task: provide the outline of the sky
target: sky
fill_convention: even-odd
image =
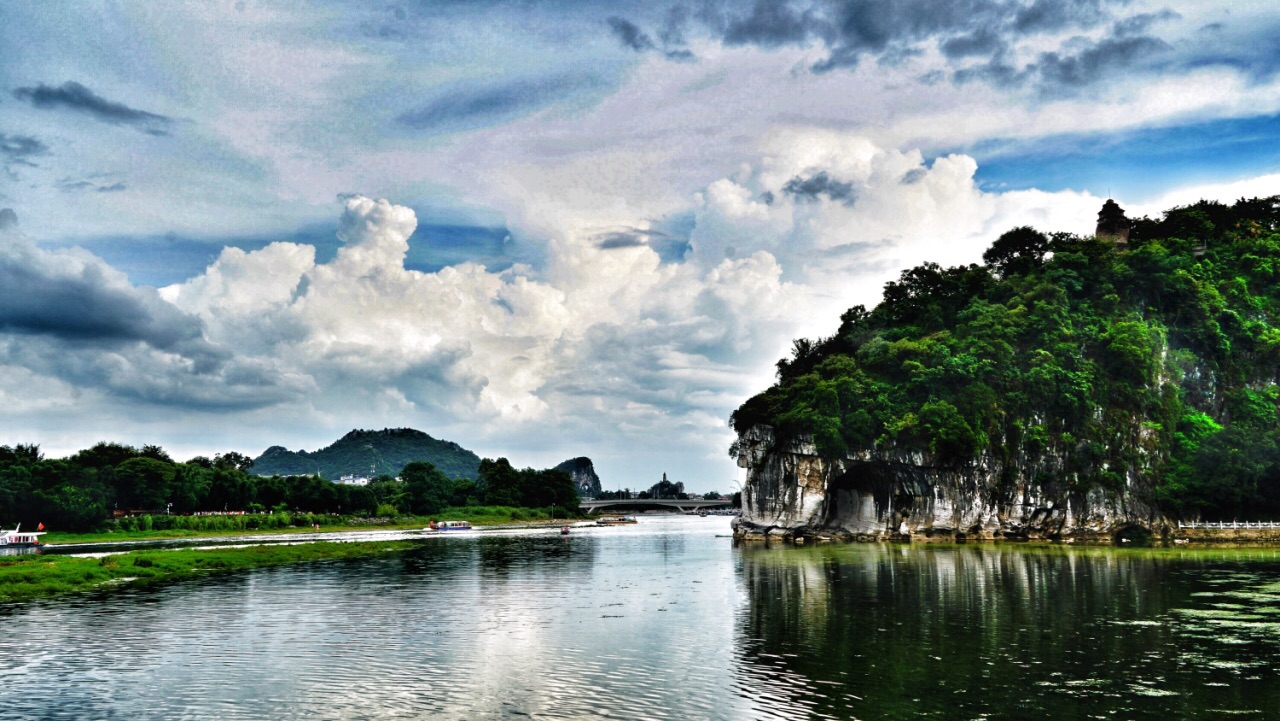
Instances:
[[[141,2],[0,3],[0,445],[35,443],[54,458],[103,440],[163,446],[179,459],[231,450],[256,456],[270,445],[315,451],[354,428],[412,427],[519,466],[546,467],[575,456],[591,456],[606,488],[647,488],[666,474],[695,491],[732,490],[742,475],[728,454],[730,412],[769,385],[793,338],[830,335],[847,307],[878,302],[883,284],[919,262],[974,263],[997,236],[1015,226],[1089,234],[1107,196],[1139,217],[1198,200],[1280,195],[1280,7],[1264,2],[1148,2],[1140,0],[798,0],[567,3],[272,0]]]

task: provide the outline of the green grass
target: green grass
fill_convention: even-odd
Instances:
[[[33,555],[0,558],[0,603],[10,603],[123,586],[173,582],[211,573],[224,573],[249,569],[323,560],[355,558],[402,550],[412,547],[412,541],[349,543],[320,542],[295,545],[274,545],[210,550],[178,549],[138,551],[96,558],[49,555]]]

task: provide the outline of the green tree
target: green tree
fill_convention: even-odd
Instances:
[[[254,488],[252,480],[243,472],[224,468],[215,468],[207,475],[208,483],[205,500],[201,504],[204,510],[222,510],[235,511],[246,510],[254,497]],[[302,508],[309,511],[318,510],[313,506]]]
[[[986,447],[986,438],[969,425],[954,406],[945,401],[932,401],[924,405],[920,410],[918,417],[930,450],[946,459],[969,459]]]
[[[521,505],[534,508],[555,508],[564,509],[576,513],[579,508],[579,498],[570,474],[564,471],[551,469],[543,470],[526,469],[521,472],[522,479],[522,492]]]
[[[401,472],[401,477],[407,490],[412,512],[418,515],[429,515],[438,513],[449,505],[453,490],[453,481],[429,462],[412,462],[405,466]]]
[[[1039,266],[1042,262],[1049,245],[1049,238],[1044,234],[1028,226],[1022,226],[1003,233],[983,255],[983,261],[996,269],[1002,275],[1029,271]]]
[[[523,491],[519,472],[514,469],[506,458],[500,458],[496,460],[484,459],[480,462],[477,486],[483,489],[483,499],[485,504],[503,506],[522,506]]]
[[[246,472],[254,465],[254,460],[246,455],[234,451],[221,454],[216,454],[212,462],[216,468]]]
[[[85,489],[71,484],[63,484],[48,492],[41,491],[36,495],[41,507],[37,512],[40,517],[38,521],[45,524],[49,528],[62,531],[87,532],[94,530],[106,521],[107,511],[103,504]]]
[[[134,457],[116,466],[115,471],[120,496],[119,501],[123,507],[133,509],[163,509],[170,500],[173,480],[177,470],[174,464],[146,457]]]
[[[96,444],[90,448],[80,451],[69,458],[72,463],[87,468],[113,468],[131,459],[139,456],[137,449],[126,445],[104,441]]]

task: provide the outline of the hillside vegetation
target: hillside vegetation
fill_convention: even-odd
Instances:
[[[43,522],[50,531],[137,530],[167,529],[216,530],[228,527],[207,517],[187,514],[234,512],[275,512],[267,526],[258,518],[255,528],[272,528],[321,522],[305,514],[368,516],[432,515],[453,507],[495,506],[544,510],[548,516],[564,517],[577,514],[579,503],[571,475],[559,470],[516,469],[504,458],[480,461],[475,480],[451,478],[428,461],[415,461],[400,469],[400,478],[382,474],[363,486],[339,484],[314,476],[261,476],[250,458],[235,452],[177,462],[158,446],[135,447],[103,442],[63,459],[45,459],[36,445],[0,446],[0,527],[21,521],[28,530]],[[108,520],[116,510],[136,517]]]
[[[263,475],[298,475],[319,473],[322,477],[333,480],[349,474],[361,476],[398,475],[407,464],[416,461],[427,461],[452,478],[476,480],[481,459],[474,453],[453,442],[437,439],[423,432],[408,428],[376,430],[353,430],[328,447],[313,452],[288,450],[280,446],[272,446],[254,460],[253,472]]]
[[[839,330],[830,338],[794,341],[792,356],[778,362],[777,384],[741,405],[730,421],[740,434],[759,423],[773,426],[782,439],[811,435],[820,453],[831,458],[911,451],[930,464],[960,466],[998,459],[1010,483],[1062,484],[1068,492],[1144,484],[1170,515],[1224,519],[1280,516],[1280,425],[1277,421],[1277,374],[1280,358],[1280,198],[1241,200],[1231,206],[1208,201],[1167,211],[1160,220],[1134,220],[1127,249],[1110,240],[1017,228],[1001,236],[984,255],[984,264],[947,268],[925,263],[886,285],[883,301],[870,311],[859,305],[842,314]]]

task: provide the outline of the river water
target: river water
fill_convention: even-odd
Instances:
[[[960,546],[880,545],[734,548],[724,518],[645,517],[637,527],[577,530],[567,538],[543,531],[424,539],[413,551],[375,558],[260,570],[149,589],[125,589],[72,599],[0,607],[0,713],[7,719],[416,719],[990,719],[1280,719],[1280,550],[1121,550],[977,544]]]

